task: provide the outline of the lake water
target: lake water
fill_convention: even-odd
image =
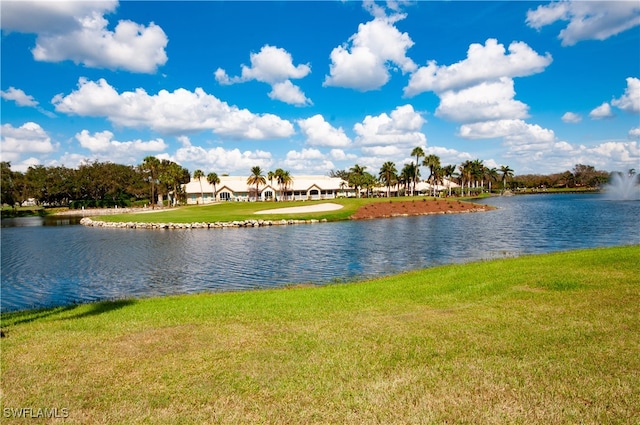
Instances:
[[[68,217],[58,220],[38,217],[2,220],[1,243],[1,311],[74,304],[99,300],[209,291],[243,290],[306,283],[322,284],[337,281],[348,281],[437,265],[582,248],[632,244],[640,244],[640,201],[610,201],[599,195],[539,195],[490,198],[481,202],[499,207],[494,211],[481,213],[427,216],[303,225],[232,229],[156,230],[114,229],[84,227]]]

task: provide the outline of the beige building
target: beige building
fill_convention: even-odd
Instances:
[[[286,189],[279,186],[276,180],[270,181],[266,178],[266,185],[259,185],[258,201],[276,200],[321,200],[355,196],[355,190],[348,187],[347,183],[341,179],[327,176],[318,175],[314,176],[293,176],[290,184]],[[216,185],[216,194],[212,185],[207,182],[206,178],[199,180],[192,179],[189,183],[183,186],[188,204],[205,204],[224,201],[256,201],[256,188],[247,184],[248,176],[219,176],[220,183]]]

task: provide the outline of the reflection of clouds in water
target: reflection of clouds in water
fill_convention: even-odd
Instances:
[[[176,230],[109,229],[78,226],[6,227],[2,229],[2,310],[59,305],[97,300],[207,291],[230,291],[310,282],[319,284],[377,276],[431,266],[570,249],[640,243],[640,227],[636,225],[640,210],[640,202],[611,202],[596,194],[541,195],[533,195],[490,198],[479,202],[497,206],[497,210],[471,214],[452,214],[253,228]]]

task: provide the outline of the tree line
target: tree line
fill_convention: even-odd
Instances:
[[[160,195],[175,203],[180,202],[183,196],[182,185],[189,182],[190,178],[189,170],[172,161],[158,159],[149,155],[138,166],[131,166],[98,161],[82,164],[76,169],[59,166],[30,166],[25,173],[11,170],[11,162],[1,162],[1,183],[0,204],[13,206],[32,200],[36,205],[47,206],[68,206],[72,208],[89,207],[105,207],[141,205],[148,204],[154,205]]]
[[[448,182],[454,182],[459,185],[458,194],[464,194],[465,186],[467,195],[481,191],[493,191],[493,183],[502,181],[502,190],[509,188],[509,180],[514,176],[513,171],[509,166],[500,166],[500,168],[491,168],[484,165],[483,161],[478,159],[466,161],[457,166],[454,164],[442,165],[440,157],[434,154],[426,155],[422,147],[415,147],[410,154],[417,159],[405,164],[399,172],[394,162],[388,161],[381,166],[376,176],[366,171],[367,167],[356,164],[348,170],[334,170],[329,173],[330,176],[342,178],[351,187],[355,188],[357,195],[363,188],[367,194],[374,188],[382,186],[387,188],[387,196],[390,196],[392,187],[397,189],[397,194],[412,195],[417,194],[417,185],[422,179],[421,167],[426,167],[429,173],[425,181],[430,183],[433,197],[437,195],[437,186],[447,186],[448,194],[452,196],[452,187]]]
[[[154,205],[160,197],[173,204],[185,202],[183,187],[191,178],[189,170],[172,161],[149,156],[136,166],[121,165],[108,162],[95,162],[82,164],[76,169],[59,166],[32,166],[24,173],[11,170],[11,162],[1,162],[1,173],[0,204],[13,206],[32,199],[37,205],[50,206],[68,206],[72,208]],[[362,190],[369,194],[375,187],[386,187],[389,197],[392,186],[399,195],[414,195],[417,191],[417,184],[422,178],[422,166],[429,170],[425,180],[431,184],[432,194],[436,196],[436,185],[447,187],[450,196],[453,190],[446,182],[454,182],[461,186],[455,192],[460,195],[470,195],[486,191],[503,190],[522,188],[596,188],[609,180],[611,174],[589,165],[577,164],[572,170],[548,175],[531,174],[515,176],[510,166],[488,167],[479,159],[465,161],[457,166],[453,164],[443,165],[437,155],[426,155],[422,147],[415,147],[410,154],[416,160],[405,164],[399,172],[394,162],[388,161],[381,166],[376,175],[369,173],[366,166],[356,164],[348,170],[332,170],[328,175],[340,178],[359,195]],[[281,200],[294,179],[289,172],[279,168],[264,175],[263,170],[257,166],[252,168],[246,184],[259,195],[259,186],[275,180],[279,186]],[[201,183],[204,178],[215,188],[221,182],[216,172],[206,174],[199,169],[194,172],[193,178]]]
[[[597,189],[610,180],[611,172],[598,170],[593,165],[577,164],[572,170],[545,175],[540,174],[514,175],[514,171],[507,165],[496,167],[488,167],[479,159],[465,161],[457,166],[453,164],[443,165],[437,155],[426,155],[421,147],[415,147],[410,155],[417,160],[405,164],[399,173],[394,162],[386,161],[379,170],[377,176],[366,171],[367,167],[356,164],[348,170],[333,170],[328,174],[333,177],[340,177],[359,194],[361,189],[369,194],[374,187],[387,187],[387,196],[390,196],[392,186],[399,195],[416,195],[417,183],[421,181],[421,167],[425,167],[429,170],[425,181],[430,183],[433,197],[437,195],[437,186],[444,186],[450,197],[454,191],[458,195],[470,195],[485,192],[512,190],[574,188]],[[449,182],[455,182],[460,187],[454,190]],[[634,174],[633,169],[628,172]]]

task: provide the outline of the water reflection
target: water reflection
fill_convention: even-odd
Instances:
[[[435,265],[579,248],[640,243],[640,228],[637,224],[640,202],[622,202],[606,201],[596,195],[537,195],[488,199],[484,202],[498,206],[498,210],[485,213],[415,217],[308,225],[238,229],[152,231],[148,230],[87,228],[82,226],[25,225],[29,220],[19,219],[18,227],[2,227],[2,311],[128,297],[139,297],[191,292],[241,290],[311,282],[320,284],[338,280],[348,280],[382,275]]]

